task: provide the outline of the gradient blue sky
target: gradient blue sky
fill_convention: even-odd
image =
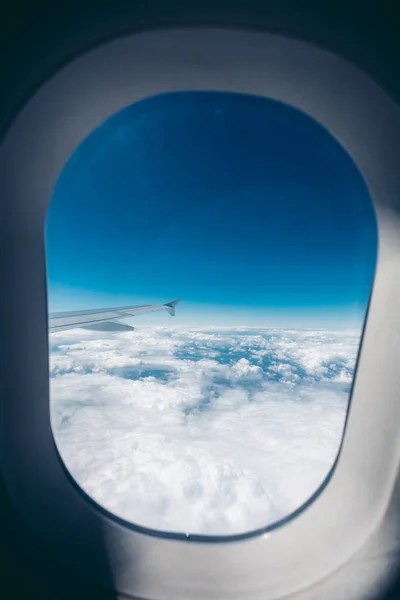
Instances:
[[[216,92],[182,92],[153,96],[124,109],[96,129],[73,154],[59,178],[49,207],[46,234],[50,311],[169,301],[182,297],[174,322],[165,312],[136,318],[136,323],[207,325],[231,325],[348,328],[361,325],[372,283],[377,251],[377,231],[373,207],[364,181],[348,154],[325,129],[305,114],[282,103],[255,96]]]

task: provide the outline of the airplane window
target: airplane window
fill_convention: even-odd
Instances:
[[[253,531],[283,519],[306,502],[328,476],[339,450],[376,262],[377,230],[372,202],[363,179],[349,155],[330,133],[307,115],[283,103],[251,95],[220,92],[178,92],[149,97],[118,112],[92,132],[75,151],[59,177],[49,208],[46,229],[49,317],[51,420],[56,444],[69,473],[94,501],[119,517],[143,527],[165,532],[225,536]]]

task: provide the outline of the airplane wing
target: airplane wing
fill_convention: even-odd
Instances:
[[[111,308],[50,313],[49,316],[49,332],[54,332],[77,328],[105,331],[114,331],[133,330],[134,328],[128,325],[118,322],[121,319],[161,310],[166,310],[171,316],[175,316],[175,306],[181,300],[178,299],[161,305],[139,305]]]

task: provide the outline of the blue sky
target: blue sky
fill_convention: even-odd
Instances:
[[[58,180],[47,215],[46,242],[50,310],[68,310],[140,303],[164,302],[182,297],[174,322],[164,313],[138,317],[136,323],[208,325],[232,325],[345,328],[360,325],[366,308],[376,262],[377,234],[374,212],[366,185],[350,157],[334,138],[310,117],[282,103],[254,96],[216,92],[181,92],[150,97],[123,110],[98,127],[75,151]]]

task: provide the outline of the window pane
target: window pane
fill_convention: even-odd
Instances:
[[[214,92],[181,92],[150,97],[123,110],[98,127],[71,156],[56,185],[48,213],[46,234],[49,312],[98,310],[96,329],[72,328],[50,334],[51,420],[57,447],[71,475],[96,502],[127,521],[156,530],[190,534],[229,535],[251,531],[278,521],[300,507],[320,486],[332,467],[341,442],[360,340],[376,263],[377,231],[373,205],[360,172],[340,144],[312,118],[282,103],[254,96]],[[138,305],[161,305],[180,297],[173,319],[165,309],[128,318],[116,308]]]

